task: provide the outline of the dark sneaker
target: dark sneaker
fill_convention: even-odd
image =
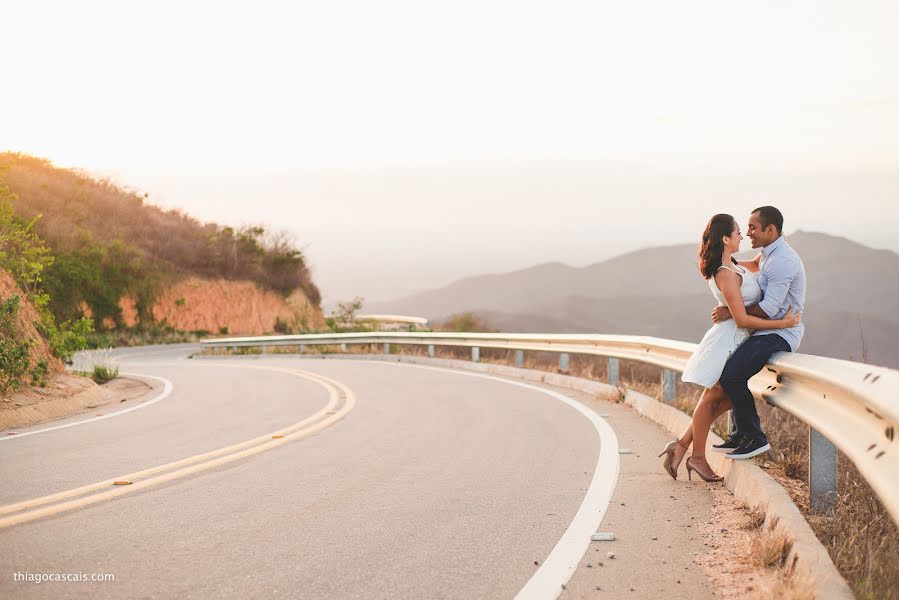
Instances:
[[[736,450],[740,446],[742,442],[742,437],[738,434],[729,437],[724,443],[720,444],[716,444],[712,446],[713,449],[719,451],[727,451]]]
[[[748,459],[754,457],[770,450],[770,445],[766,439],[760,439],[746,442],[740,445],[736,450],[725,455],[727,458],[734,459]]]

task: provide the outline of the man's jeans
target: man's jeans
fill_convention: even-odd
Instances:
[[[734,408],[734,420],[737,432],[746,439],[755,440],[767,440],[762,430],[754,399],[748,387],[748,380],[762,369],[775,352],[790,352],[791,348],[785,339],[775,333],[749,337],[734,353],[727,362],[720,378],[720,384],[732,401]]]

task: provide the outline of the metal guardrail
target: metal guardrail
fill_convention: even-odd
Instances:
[[[358,314],[354,316],[356,321],[375,321],[382,322],[403,323],[413,325],[419,325],[425,327],[429,326],[430,322],[427,318],[421,317],[401,315],[379,314]]]
[[[837,487],[837,447],[853,462],[877,494],[895,522],[899,524],[899,442],[895,433],[899,425],[899,371],[846,361],[801,354],[782,353],[775,356],[765,369],[750,381],[750,388],[757,397],[792,414],[809,425],[809,480],[812,509],[825,510],[835,503]],[[696,344],[651,337],[614,335],[514,334],[425,332],[416,333],[378,332],[219,338],[201,341],[203,347],[253,347],[294,346],[339,345],[345,353],[349,344],[384,344],[385,353],[389,353],[391,344],[427,345],[429,356],[435,356],[435,346],[471,347],[473,361],[479,361],[481,347],[515,350],[515,364],[522,367],[524,351],[545,351],[559,353],[560,370],[567,371],[570,353],[609,357],[609,384],[618,385],[619,359],[636,361],[662,367],[663,400],[672,403],[676,394],[676,372],[682,371]]]

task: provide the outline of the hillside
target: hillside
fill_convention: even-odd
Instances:
[[[319,307],[321,297],[302,254],[287,235],[254,226],[235,228],[200,222],[178,210],[167,211],[145,203],[144,196],[73,170],[59,168],[42,159],[9,152],[0,154],[0,184],[9,187],[11,205],[23,223],[35,220],[34,231],[52,251],[53,259],[41,275],[41,284],[51,298],[48,306],[59,322],[89,316],[98,330],[164,325],[181,330],[229,331],[233,333],[261,333],[273,331],[276,325],[294,331],[323,327],[324,320]],[[217,294],[227,287],[227,303]]]
[[[483,316],[490,325],[504,331],[628,333],[698,341],[709,325],[708,315],[714,303],[705,280],[697,273],[694,245],[686,244],[635,251],[578,269],[555,262],[509,273],[466,278],[439,289],[388,302],[373,302],[365,308],[371,311],[418,315],[439,320],[454,312],[473,311]],[[844,238],[813,232],[796,232],[787,238],[804,260],[809,283],[805,320],[807,329],[801,352],[859,361],[863,353],[862,334],[869,362],[899,368],[899,316],[894,307],[899,305],[899,254],[869,248]]]
[[[16,313],[12,321],[12,327],[18,335],[15,339],[11,339],[4,331],[0,331],[0,347],[5,348],[5,342],[25,341],[27,348],[27,357],[30,369],[39,364],[45,364],[48,375],[63,371],[63,364],[52,352],[47,341],[37,330],[36,325],[40,320],[37,310],[27,298],[26,294],[19,288],[12,275],[4,269],[0,268],[0,300],[4,303],[18,296]],[[1,362],[5,365],[9,362],[9,358],[4,351]]]

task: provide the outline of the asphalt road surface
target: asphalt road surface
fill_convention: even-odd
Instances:
[[[194,346],[116,351],[122,371],[144,379],[154,387],[145,397],[71,418],[24,429],[0,442],[0,598],[510,598],[520,592],[552,553],[579,510],[599,464],[601,442],[593,423],[577,410],[540,390],[459,372],[363,360],[328,360],[283,356],[213,359],[187,359]],[[56,574],[114,575],[114,581],[21,581]]]

